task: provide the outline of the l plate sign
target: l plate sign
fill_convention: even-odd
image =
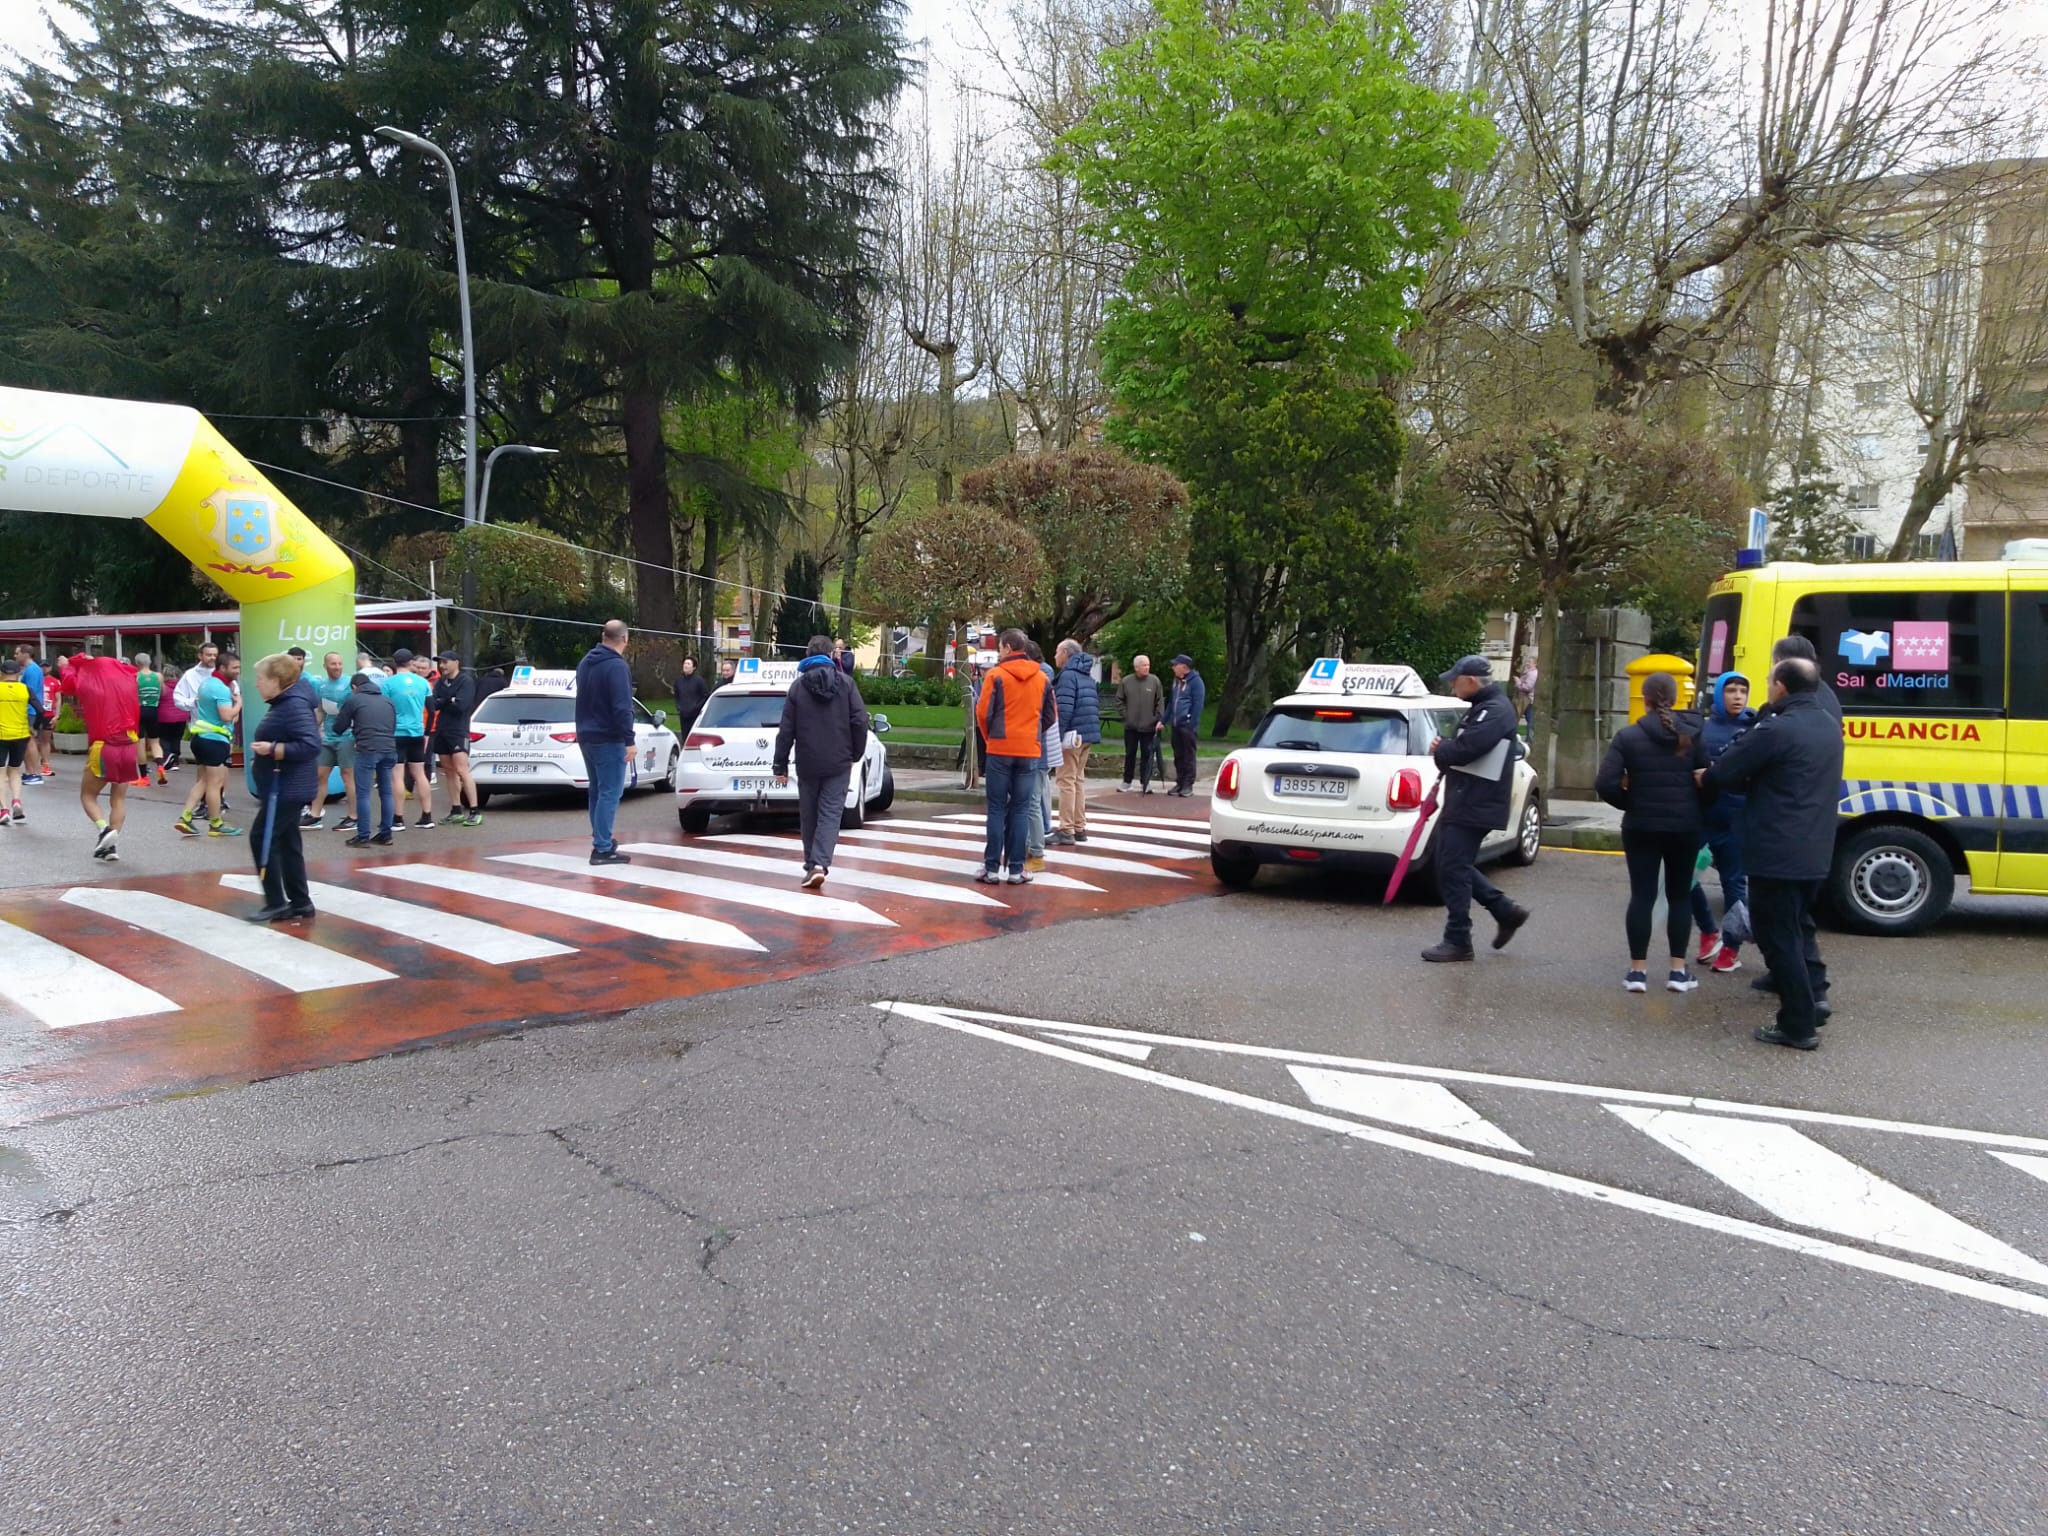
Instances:
[[[1958,1187],[1973,1177],[2006,1182],[2001,1193],[2038,1194],[2030,1181],[2048,1182],[2048,1139],[1830,1112],[1407,1064],[887,1000],[872,1006],[886,1013],[1174,1092],[1332,1132],[1374,1145],[1854,1268],[2048,1319],[2048,1263],[1870,1170],[1817,1139],[1811,1132],[1912,1139],[1942,1161],[1942,1188]],[[1531,1149],[1458,1096],[1460,1086],[1514,1103],[1521,1094],[1561,1101],[1565,1113],[1640,1132],[1647,1157],[1675,1156],[1775,1219],[1772,1224],[1542,1167],[1543,1146]],[[1167,1071],[1179,1052],[1238,1058],[1269,1074],[1254,1094]]]

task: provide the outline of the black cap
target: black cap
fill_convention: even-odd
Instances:
[[[451,652],[444,652],[437,655],[432,659],[436,662],[440,662],[453,660],[459,662],[461,659],[457,653]]]
[[[1470,677],[1485,681],[1492,680],[1492,664],[1483,656],[1474,654],[1463,657],[1440,676],[1440,683],[1447,686],[1457,677]]]
[[[414,658],[413,654],[409,649],[400,648],[394,652],[391,659],[395,666],[402,667],[409,665]]]
[[[1184,653],[1174,656],[1168,665],[1185,665],[1192,668],[1194,664],[1192,658]]]

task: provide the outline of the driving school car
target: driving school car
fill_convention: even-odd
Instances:
[[[478,703],[470,719],[470,765],[481,805],[495,792],[588,789],[588,773],[575,730],[575,672],[516,667],[507,686]],[[673,784],[682,746],[663,712],[652,712],[634,702],[634,740],[626,789]]]
[[[1431,694],[1412,667],[1352,664],[1323,658],[1312,665],[1293,693],[1274,702],[1245,746],[1229,755],[1219,771],[1210,806],[1211,860],[1216,876],[1231,887],[1248,887],[1265,864],[1390,870],[1405,849],[1427,796],[1442,775],[1428,754],[1433,739],[1453,735],[1468,707],[1463,700]],[[1534,771],[1519,758],[1514,769],[1509,827],[1486,838],[1480,858],[1526,865],[1534,861],[1541,845],[1541,798]],[[1434,873],[1434,818],[1416,849],[1411,883],[1426,887]]]
[[[788,689],[796,680],[798,663],[741,658],[734,680],[714,690],[687,738],[675,780],[679,822],[685,834],[702,834],[715,815],[743,812],[797,810],[797,771],[792,761],[786,785],[776,785],[773,773],[774,746]],[[850,776],[842,826],[857,829],[867,816],[889,809],[896,789],[879,736],[890,728],[885,716],[872,715],[865,751]]]

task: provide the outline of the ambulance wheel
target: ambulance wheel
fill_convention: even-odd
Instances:
[[[1829,901],[1841,926],[1856,933],[1902,936],[1917,933],[1932,925],[1949,909],[1954,895],[1955,873],[1949,854],[1936,839],[1910,826],[1886,824],[1850,834],[1839,843],[1828,885]]]
[[[694,836],[701,835],[708,831],[712,817],[710,808],[703,806],[680,807],[678,812],[680,828],[684,834]]]

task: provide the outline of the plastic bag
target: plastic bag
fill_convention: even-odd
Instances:
[[[1738,901],[1729,905],[1723,916],[1721,930],[1721,941],[1727,947],[1754,942],[1746,902]]]

